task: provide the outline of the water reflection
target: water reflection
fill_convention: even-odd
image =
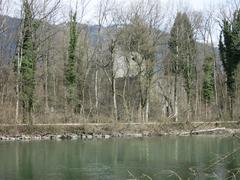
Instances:
[[[102,180],[125,179],[129,178],[129,172],[140,178],[141,174],[146,174],[155,179],[177,179],[173,176],[169,177],[170,170],[175,172],[184,179],[210,179],[217,178],[224,179],[231,175],[228,170],[240,167],[240,152],[237,152],[225,160],[218,163],[206,171],[202,171],[211,165],[218,159],[240,146],[236,139],[232,138],[214,137],[162,137],[160,138],[134,139],[119,139],[95,141],[73,141],[53,142],[49,141],[25,143],[18,142],[8,143],[0,143],[0,179],[18,179],[22,180],[33,179],[54,179],[58,180],[65,179],[91,179]]]

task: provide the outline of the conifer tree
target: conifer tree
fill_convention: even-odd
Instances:
[[[209,104],[211,101],[213,97],[214,93],[214,59],[212,57],[208,57],[204,59],[206,60],[205,61],[203,69],[204,73],[203,88],[203,99],[205,103],[205,104]]]
[[[169,43],[169,48],[172,56],[171,61],[172,67],[172,71],[175,75],[175,100],[177,97],[177,76],[181,74],[184,79],[185,83],[184,82],[184,86],[187,96],[187,101],[189,106],[191,106],[191,101],[193,86],[193,81],[195,76],[194,59],[196,52],[196,47],[193,33],[193,29],[189,19],[186,13],[178,13],[175,20],[174,24],[171,30],[170,38]]]
[[[229,109],[231,118],[233,119],[233,107],[235,95],[235,75],[237,67],[240,62],[240,10],[235,11],[235,12],[233,16],[233,20],[225,19],[223,21],[222,32],[221,32],[219,44],[220,56],[226,75],[227,80],[226,81],[229,99],[230,99],[229,104]]]
[[[66,65],[65,74],[65,79],[67,91],[67,100],[69,105],[74,106],[76,96],[77,78],[77,69],[76,56],[77,38],[77,20],[76,22],[77,13],[75,12],[72,16],[71,14],[70,28],[70,32],[69,36],[70,36],[68,51],[68,60]]]
[[[28,0],[24,0],[24,5],[23,3],[24,11],[24,17],[23,24],[22,37],[21,52],[22,56],[21,63],[19,78],[18,76],[20,87],[20,100],[22,104],[23,110],[23,119],[24,123],[26,123],[33,124],[31,114],[32,114],[34,98],[35,80],[34,76],[35,76],[36,63],[34,57],[33,35],[33,21],[32,12],[30,4]]]

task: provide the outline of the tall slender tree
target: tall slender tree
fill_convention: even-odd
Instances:
[[[211,101],[214,95],[214,59],[212,57],[209,57],[205,58],[205,61],[203,69],[204,73],[203,88],[202,93],[204,102],[207,104],[209,104]]]
[[[205,60],[203,67],[204,76],[203,79],[202,91],[202,95],[203,101],[205,105],[205,118],[207,121],[209,109],[209,105],[210,105],[214,96],[214,86],[215,88],[214,81],[214,58],[210,56],[208,57],[206,57]]]
[[[33,32],[33,23],[32,10],[30,4],[28,0],[24,0],[23,2],[24,14],[23,24],[22,35],[22,42],[20,45],[21,62],[21,63],[18,62],[18,81],[19,85],[20,95],[19,97],[22,105],[23,111],[23,122],[26,123],[32,124],[32,114],[34,98],[35,80],[35,76],[36,62],[34,56]]]
[[[70,18],[71,18],[70,25],[70,32],[69,36],[70,36],[68,51],[68,60],[66,65],[65,74],[65,79],[67,91],[67,98],[68,104],[74,108],[75,100],[76,96],[77,78],[77,68],[76,57],[77,39],[77,23],[76,16],[77,18],[77,14],[76,12],[72,15],[71,13]]]
[[[193,86],[193,82],[195,74],[194,61],[194,57],[196,53],[196,48],[193,31],[193,28],[188,17],[186,13],[181,13],[179,12],[176,17],[174,24],[171,30],[171,34],[169,42],[169,48],[172,55],[171,62],[172,60],[172,71],[175,75],[175,86],[174,90],[175,112],[176,114],[177,94],[177,83],[178,79],[177,76],[181,74],[183,77],[185,82],[184,86],[187,96],[188,107],[189,109],[191,105],[191,101]]]
[[[235,89],[236,91],[235,84],[235,75],[237,67],[240,62],[240,10],[235,11],[235,12],[233,16],[233,20],[226,19],[223,19],[222,32],[221,32],[219,44],[220,56],[226,75],[227,80],[226,81],[228,93],[229,101],[229,110],[231,118],[233,119],[233,107],[235,95]]]

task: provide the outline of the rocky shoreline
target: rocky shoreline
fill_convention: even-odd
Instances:
[[[197,123],[193,124],[185,123],[166,123],[132,124],[117,124],[117,126],[113,126],[110,124],[90,124],[86,125],[76,124],[46,125],[18,125],[16,126],[12,125],[8,125],[0,126],[0,142],[11,141],[29,141],[52,140],[60,141],[63,140],[96,140],[100,139],[123,138],[141,138],[145,137],[168,136],[181,136],[204,135],[231,136],[240,136],[240,123],[223,123],[208,123],[210,124],[202,123]]]
[[[1,135],[0,138],[0,142],[21,141],[25,142],[34,141],[44,141],[48,140],[51,141],[76,140],[98,140],[102,139],[121,138],[142,138],[146,137],[167,136],[187,136],[208,135],[229,136],[239,136],[236,134],[240,134],[240,130],[220,129],[215,131],[211,131],[213,132],[207,131],[202,133],[194,132],[193,133],[189,132],[174,132],[167,134],[168,133],[154,135],[149,132],[146,131],[142,133],[126,133],[100,134],[96,134],[92,133],[86,134],[76,134],[72,133],[64,134],[53,134],[33,135],[12,135],[14,136],[6,135]]]
[[[49,140],[54,140],[58,141],[65,140],[88,140],[101,139],[120,138],[138,138],[149,137],[149,135],[145,134],[124,134],[116,133],[111,135],[109,134],[61,134],[63,135],[58,134],[54,134],[36,135],[27,135],[9,136],[0,136],[0,141],[32,141]]]

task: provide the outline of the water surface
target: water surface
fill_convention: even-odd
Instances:
[[[175,176],[168,176],[173,172],[178,174],[183,179],[227,179],[231,174],[229,170],[236,172],[236,168],[240,168],[240,152],[238,151],[224,160],[214,164],[218,159],[240,147],[240,141],[230,137],[160,137],[156,138],[132,139],[119,139],[103,140],[83,141],[79,140],[75,141],[54,141],[28,142],[0,142],[0,180],[13,180],[11,179],[25,180],[35,179],[44,180],[48,179],[55,180],[85,179],[96,180],[118,180],[131,179],[133,175],[138,178],[143,178],[146,174],[153,179],[179,179]],[[240,176],[236,175],[238,180]]]

